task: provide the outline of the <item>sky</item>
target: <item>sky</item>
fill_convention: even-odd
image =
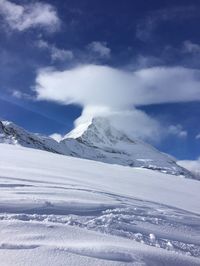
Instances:
[[[140,138],[152,144],[162,151],[170,154],[181,160],[193,160],[200,157],[200,38],[199,30],[200,20],[200,4],[198,0],[181,0],[165,1],[151,0],[147,1],[141,0],[109,0],[58,0],[33,1],[23,0],[0,0],[0,118],[12,121],[30,131],[47,135],[57,134],[64,135],[77,125],[86,122],[96,116],[106,116],[117,128],[134,137]]]

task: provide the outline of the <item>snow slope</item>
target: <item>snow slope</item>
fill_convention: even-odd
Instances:
[[[187,265],[200,265],[200,193],[200,182],[194,180],[150,170],[109,164],[55,154],[39,150],[4,144],[0,144],[0,228],[1,232],[0,245],[0,261],[2,266],[45,265],[63,266],[70,265]]]

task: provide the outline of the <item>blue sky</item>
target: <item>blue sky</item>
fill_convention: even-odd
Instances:
[[[197,159],[200,155],[200,125],[199,121],[200,113],[200,76],[199,72],[200,64],[200,38],[198,26],[200,22],[200,1],[151,1],[133,0],[121,1],[87,0],[61,1],[52,0],[38,1],[14,1],[0,0],[0,118],[10,120],[31,131],[49,135],[56,132],[62,135],[72,129],[74,120],[81,116],[82,110],[88,115],[89,111],[93,115],[99,114],[99,110],[106,109],[103,113],[107,115],[119,114],[125,122],[127,112],[132,125],[131,132],[139,137],[146,139],[161,150],[175,156],[179,159]],[[81,83],[80,94],[75,91]],[[133,92],[129,93],[133,82]],[[55,82],[59,79],[60,83]]]

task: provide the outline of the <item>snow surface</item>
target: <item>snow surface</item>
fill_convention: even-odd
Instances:
[[[79,265],[162,265],[200,265],[200,182],[178,176],[170,175],[151,170],[109,164],[55,154],[44,151],[5,144],[0,144],[0,228],[1,232],[0,245],[0,266],[50,265],[54,266]]]

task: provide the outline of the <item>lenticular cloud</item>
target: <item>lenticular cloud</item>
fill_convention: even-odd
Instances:
[[[37,85],[36,90],[39,99],[46,99],[68,104],[73,103],[79,104],[83,106],[90,105],[98,105],[123,108],[132,105],[139,105],[159,103],[200,100],[200,71],[196,70],[179,67],[168,68],[164,67],[156,67],[147,69],[143,69],[135,72],[130,72],[119,70],[106,66],[87,65],[64,71],[56,71],[53,69],[44,69],[39,72],[36,81]]]

